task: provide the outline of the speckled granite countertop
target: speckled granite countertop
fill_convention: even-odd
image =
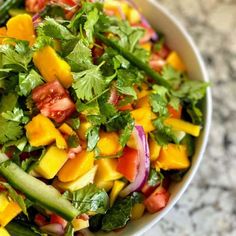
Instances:
[[[188,30],[201,52],[206,62],[212,84],[213,100],[213,119],[210,137],[207,149],[203,161],[197,174],[188,189],[175,207],[169,213],[166,217],[144,235],[147,236],[236,236],[236,0],[158,0],[177,17]]]

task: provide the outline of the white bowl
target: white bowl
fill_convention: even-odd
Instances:
[[[141,9],[143,13],[153,27],[165,35],[167,44],[172,49],[178,52],[187,67],[190,78],[199,80],[208,81],[208,76],[202,59],[195,45],[187,32],[170,13],[154,0],[134,0]],[[189,185],[191,181],[196,173],[203,156],[206,147],[211,121],[212,105],[210,89],[208,87],[204,107],[204,126],[200,136],[196,142],[196,149],[192,161],[192,165],[190,169],[184,177],[182,181],[171,186],[170,189],[171,196],[168,205],[161,211],[155,214],[147,214],[138,220],[129,222],[127,226],[119,233],[110,233],[106,234],[102,232],[96,234],[96,235],[119,236],[141,235],[148,230],[155,224],[163,218],[176,203],[180,198]]]

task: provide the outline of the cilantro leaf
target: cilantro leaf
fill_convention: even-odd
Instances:
[[[12,111],[16,105],[17,103],[18,97],[17,95],[13,93],[9,93],[9,94],[2,96],[0,103],[0,113],[8,111]]]
[[[160,183],[163,179],[165,177],[161,174],[162,173],[155,170],[156,169],[151,168],[148,179],[148,185],[151,186],[155,186]]]
[[[0,144],[3,144],[7,142],[12,140],[16,140],[21,137],[22,133],[23,135],[22,127],[20,126],[18,122],[11,121],[7,121],[7,120],[1,117],[0,118]]]
[[[134,128],[134,121],[135,120],[131,119],[127,122],[127,124],[123,130],[121,132],[120,136],[119,141],[122,147],[123,147],[127,144],[128,140],[129,140]]]
[[[178,139],[177,139],[175,134],[170,126],[166,126],[164,123],[164,117],[160,117],[153,121],[153,125],[157,128],[156,129],[152,134],[153,134],[156,141],[162,146],[166,145],[171,142],[178,143]]]
[[[80,214],[87,213],[92,211],[93,212],[104,214],[107,211],[109,202],[109,198],[105,190],[101,189],[100,189],[94,184],[90,184],[72,193],[68,192],[66,193],[66,197],[71,201],[72,201],[73,206],[78,209],[79,213]]]
[[[99,13],[97,8],[95,8],[87,14],[87,20],[84,25],[84,29],[88,38],[89,43],[93,43],[93,38],[94,28],[99,18]]]
[[[78,99],[86,100],[88,101],[92,99],[96,96],[102,93],[105,87],[105,83],[103,79],[103,77],[100,70],[100,66],[95,66],[95,64],[92,68],[81,72],[75,73],[73,73],[74,81],[74,82],[72,86],[75,90]]]
[[[167,66],[164,66],[161,72],[162,77],[169,82],[172,86],[172,88],[178,88],[182,80],[182,73],[178,71],[171,66],[169,65],[165,65]]]
[[[74,148],[78,147],[79,143],[79,139],[77,135],[73,135],[69,136],[67,141],[68,145],[70,148]]]
[[[84,44],[82,40],[81,40],[79,41],[78,41],[73,50],[70,54],[66,57],[69,62],[71,66],[73,71],[81,71],[89,69],[92,67],[93,67],[92,58],[92,54],[90,49]]]
[[[96,146],[99,140],[99,127],[92,127],[89,129],[88,130],[86,134],[87,142],[87,149],[88,151],[92,151]]]
[[[7,120],[12,121],[13,121],[25,124],[29,121],[29,117],[25,116],[23,110],[17,107],[16,107],[12,110],[14,111],[8,111],[1,113],[1,116]]]
[[[37,31],[39,35],[40,36],[44,35],[55,39],[68,40],[72,39],[75,37],[66,27],[59,23],[54,19],[49,17],[46,17],[44,21],[38,26]]]
[[[0,45],[0,54],[2,54],[2,65],[9,68],[9,67],[13,70],[18,72],[18,71],[24,69],[22,70],[27,71],[28,67],[28,64],[31,62],[32,58],[32,50],[31,50],[27,41],[16,41],[16,42],[15,46],[10,45],[8,44]]]
[[[118,199],[114,204],[107,212],[103,218],[102,221],[102,230],[107,232],[124,227],[129,220],[130,218],[133,203],[132,201],[132,197],[128,196],[130,197],[128,197],[124,199]]]
[[[20,92],[19,90],[19,95],[23,95],[25,96],[29,95],[30,92],[36,87],[42,84],[43,84],[43,79],[36,71],[32,69],[29,73],[20,73],[19,76],[19,86]]]

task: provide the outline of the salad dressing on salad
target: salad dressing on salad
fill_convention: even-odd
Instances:
[[[208,84],[188,78],[186,67],[178,53],[166,45],[164,36],[152,28],[133,1],[118,0],[92,1],[62,0],[27,0],[23,1],[7,0],[0,2],[0,141],[1,148],[0,159],[0,236],[15,235],[60,235],[71,236],[88,231],[95,232],[99,231],[108,232],[122,229],[130,221],[136,220],[147,214],[158,212],[166,206],[170,197],[169,186],[175,182],[180,181],[191,165],[191,158],[194,153],[194,139],[199,136],[204,125],[200,102],[204,99]]]

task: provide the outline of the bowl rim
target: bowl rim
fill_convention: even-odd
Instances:
[[[142,235],[150,229],[170,211],[181,197],[188,187],[193,179],[198,169],[203,158],[203,155],[206,149],[208,138],[210,131],[212,116],[212,97],[211,88],[208,86],[205,99],[205,124],[204,129],[202,135],[202,141],[200,150],[197,158],[195,163],[188,172],[188,177],[187,177],[183,186],[180,190],[175,196],[167,207],[163,209],[157,217],[153,219],[141,229],[136,232],[136,235]],[[195,55],[200,67],[200,70],[203,76],[203,81],[209,82],[209,78],[207,70],[202,57],[197,47],[192,38],[187,31],[176,17],[167,9],[162,5],[155,0],[146,0],[152,5],[157,8],[168,18],[172,21],[181,33],[185,38],[192,50]]]

